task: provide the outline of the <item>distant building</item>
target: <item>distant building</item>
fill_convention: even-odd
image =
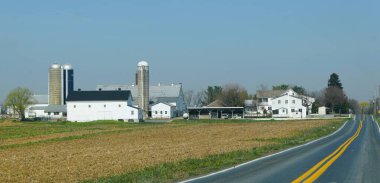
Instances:
[[[289,89],[282,93],[281,95],[271,98],[271,110],[270,112],[272,113],[273,117],[286,118],[305,118],[311,113],[312,105],[315,101],[315,99],[311,97],[300,95],[293,90]]]
[[[328,108],[324,106],[320,107],[318,109],[318,114],[321,115],[327,115]]]
[[[260,90],[256,92],[257,101],[257,105],[256,103],[257,109],[258,114],[271,113],[272,109],[272,101],[274,97],[281,96],[284,92],[285,94],[286,90],[267,90],[269,91],[264,90]]]
[[[206,106],[202,107],[189,107],[188,110],[190,119],[217,119],[224,118],[224,119],[228,118],[237,119],[241,118],[245,118],[245,108],[243,107],[230,107],[226,105],[220,100],[215,100],[215,101]]]
[[[176,107],[173,105],[166,103],[159,103],[154,105],[153,105],[151,109],[152,111],[152,118],[155,119],[170,119],[176,116]]]
[[[150,105],[149,113],[151,113],[151,107],[156,104],[161,103],[166,103],[175,106],[176,111],[175,112],[175,116],[182,116],[187,110],[187,106],[185,102],[184,95],[182,87],[182,84],[160,84],[156,85],[153,85],[149,86],[149,107]],[[139,99],[134,96],[138,96],[138,87],[135,85],[98,85],[96,90],[109,91],[122,90],[126,90],[131,91],[133,98],[134,101],[139,101],[137,100]]]
[[[114,91],[75,91],[70,93],[67,99],[67,120],[70,121],[85,122],[103,120],[117,120],[138,122],[143,119],[143,111],[140,109],[133,106],[132,99],[132,95],[130,91],[125,91],[118,90]]]
[[[72,66],[67,64],[63,66],[63,100],[63,104],[66,104],[66,98],[68,97],[69,93],[74,91],[74,71]]]
[[[282,118],[305,118],[307,115],[307,109],[303,104],[303,100],[302,98],[290,95],[285,95],[274,98],[272,101],[272,105],[273,111],[272,110],[273,117]]]
[[[147,62],[146,61],[142,61],[138,63],[138,64],[136,84],[138,89],[137,97],[137,101],[138,107],[144,110],[145,117],[148,117],[149,109],[149,66]]]
[[[65,119],[67,116],[67,106],[65,105],[50,105],[46,107],[45,106],[44,112],[46,115],[45,119],[46,118],[51,120],[60,119]]]
[[[62,105],[63,103],[63,97],[62,99],[63,94],[63,90],[62,85],[63,87],[62,78],[62,68],[61,66],[57,64],[54,64],[50,67],[49,72],[49,104],[56,105]]]
[[[32,100],[35,102],[33,105],[28,106],[25,110],[25,117],[28,118],[43,118],[47,117],[47,114],[45,114],[45,109],[49,104],[49,95],[34,95]]]
[[[66,99],[70,92],[74,91],[74,71],[71,65],[64,65],[62,66],[58,64],[52,64],[49,70],[49,104],[54,105],[63,105],[66,103]]]

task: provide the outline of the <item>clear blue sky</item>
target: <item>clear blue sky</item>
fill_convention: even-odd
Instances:
[[[326,0],[310,1],[300,0],[282,1],[264,0],[260,1],[250,0],[136,0],[132,1],[122,0],[64,0],[32,0],[1,0],[0,17],[0,102],[10,90],[18,86],[28,87],[36,93],[47,94],[48,70],[51,63],[71,63],[75,69],[75,88],[94,89],[97,84],[133,83],[136,65],[139,60],[147,60],[151,67],[151,83],[166,82],[182,82],[186,90],[192,89],[197,90],[204,88],[208,85],[223,85],[227,83],[238,83],[244,86],[253,94],[261,83],[268,86],[276,84],[287,83],[301,85],[310,90],[319,90],[326,86],[329,75],[336,71],[340,76],[349,97],[366,100],[374,95],[380,81],[380,0]]]

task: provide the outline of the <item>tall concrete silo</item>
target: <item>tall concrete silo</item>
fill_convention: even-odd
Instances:
[[[74,91],[74,71],[72,66],[67,64],[63,66],[63,94],[63,103],[66,104],[66,99],[70,92]]]
[[[142,61],[138,63],[137,76],[138,97],[138,104],[139,108],[143,109],[145,118],[148,117],[149,107],[149,66],[147,62],[146,61]]]
[[[62,90],[63,92],[62,84],[63,80],[62,75],[62,66],[58,64],[52,64],[49,70],[49,104],[54,105],[62,105],[63,103],[63,99]]]

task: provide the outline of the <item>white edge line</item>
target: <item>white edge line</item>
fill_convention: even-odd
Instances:
[[[348,120],[336,131],[333,133],[329,135],[302,145],[297,146],[280,152],[263,157],[247,162],[230,168],[226,169],[213,173],[200,177],[195,178],[179,182],[180,183],[186,183],[202,179],[213,176],[219,174],[235,169],[252,163],[269,158],[285,153],[299,148],[304,147],[319,141],[323,140],[336,134],[342,130],[345,127],[349,120]],[[379,128],[379,133],[380,131],[380,126]]]
[[[377,121],[375,120],[373,114],[372,117],[373,121],[377,124],[379,131],[380,134],[380,127]]]

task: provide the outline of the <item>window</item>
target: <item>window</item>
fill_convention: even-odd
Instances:
[[[166,114],[169,112],[165,111],[165,115]]]
[[[74,105],[74,108],[76,108],[76,105]]]
[[[163,113],[163,111],[160,111],[161,116]]]
[[[268,98],[263,98],[263,102],[268,102]]]
[[[104,105],[104,108],[106,108],[106,105]]]
[[[91,105],[88,105],[88,108],[91,108]]]
[[[281,100],[278,100],[278,104],[281,104]]]
[[[299,112],[302,112],[302,109],[299,109]]]
[[[158,111],[155,111],[155,114],[158,114]]]
[[[54,112],[54,115],[59,115],[59,112]]]
[[[295,100],[293,100],[292,103],[295,104]]]
[[[271,112],[272,108],[273,107],[268,107],[268,111],[269,109]]]
[[[131,111],[131,115],[134,115],[134,111]]]
[[[51,112],[48,112],[48,115],[51,115]]]
[[[121,104],[119,104],[119,108],[121,108]]]
[[[288,100],[285,100],[285,104],[288,104]]]
[[[283,109],[283,113],[285,113],[285,109]]]
[[[291,112],[295,112],[295,109],[291,109]]]

